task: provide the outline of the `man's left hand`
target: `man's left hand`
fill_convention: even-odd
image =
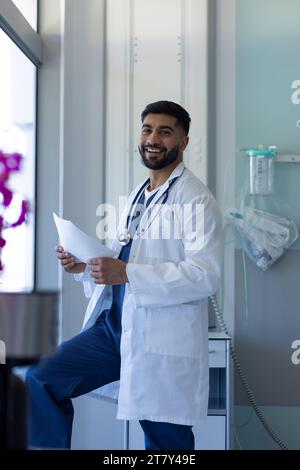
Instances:
[[[123,261],[111,258],[95,258],[88,261],[88,264],[91,268],[91,276],[93,277],[96,284],[105,284],[116,285],[125,283],[129,282],[126,273],[126,265]]]

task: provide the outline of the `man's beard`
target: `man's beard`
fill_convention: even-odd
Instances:
[[[138,149],[141,156],[142,162],[148,169],[155,170],[159,170],[164,168],[174,162],[175,162],[178,156],[179,152],[179,146],[176,146],[169,150],[162,159],[158,159],[154,153],[153,159],[149,159],[145,157],[145,153],[144,146],[142,149],[139,145]],[[159,147],[155,147],[155,146],[151,148],[161,148]],[[150,148],[152,147],[148,146],[146,146]]]

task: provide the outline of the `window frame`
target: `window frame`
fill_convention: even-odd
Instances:
[[[35,66],[39,67],[42,63],[42,41],[39,35],[31,26],[16,6],[11,0],[1,0],[0,13],[0,27],[12,40],[31,61]]]
[[[37,31],[35,31],[14,3],[10,0],[1,0],[0,11],[0,27],[15,44],[33,64],[36,68],[35,106],[35,121],[36,125],[35,134],[35,157],[34,200],[35,209],[34,218],[34,229],[33,272],[33,280],[32,291],[35,291],[37,287],[37,206],[38,184],[38,161],[37,157],[38,145],[38,94],[39,68],[42,64],[42,41],[39,33],[39,0],[37,0],[38,4],[37,19]]]

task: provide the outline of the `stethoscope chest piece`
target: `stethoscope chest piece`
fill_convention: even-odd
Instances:
[[[118,239],[121,245],[125,246],[128,245],[131,240],[131,236],[129,232],[129,223],[132,219],[131,215],[133,211],[135,205],[141,196],[146,187],[149,185],[150,181],[149,177],[147,180],[142,186],[137,193],[133,201],[132,200],[131,208],[127,217],[126,227],[125,228],[124,232],[119,235]],[[177,179],[179,177],[175,177],[170,181],[169,185],[165,190],[158,198],[159,200],[162,196],[163,197],[162,204],[165,204],[167,200],[168,196],[168,192],[171,187]],[[137,217],[141,214],[138,212]],[[142,233],[145,230],[141,230]]]
[[[131,238],[130,234],[126,230],[126,232],[119,235],[118,239],[121,245],[122,244],[124,246],[128,245],[129,241],[130,243]]]

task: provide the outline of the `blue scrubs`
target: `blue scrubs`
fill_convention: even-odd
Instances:
[[[108,329],[114,339],[117,348],[120,349],[121,329],[121,319],[123,303],[125,291],[125,284],[118,285],[112,285],[112,302],[110,310],[104,310],[98,320],[99,321],[105,321]],[[118,258],[119,259],[127,263],[129,259],[130,252],[132,243],[132,239],[127,245],[123,247]]]
[[[71,399],[89,392],[108,383],[119,380],[120,376],[120,353],[121,319],[125,288],[125,284],[112,286],[112,301],[111,308],[102,312],[97,321],[93,326],[60,345],[55,354],[45,358],[36,366],[32,366],[27,372],[27,381],[29,392],[29,447],[34,448],[45,448],[68,449],[71,445],[71,436],[74,410]],[[191,426],[180,425],[142,420],[140,424],[145,434],[145,449],[150,450],[194,450],[194,437]],[[138,201],[140,210],[132,217],[131,226],[135,220],[135,230],[142,216],[144,204],[144,192]],[[128,263],[131,246],[131,242],[120,251],[119,259]],[[146,201],[147,206],[155,194],[153,194]]]

